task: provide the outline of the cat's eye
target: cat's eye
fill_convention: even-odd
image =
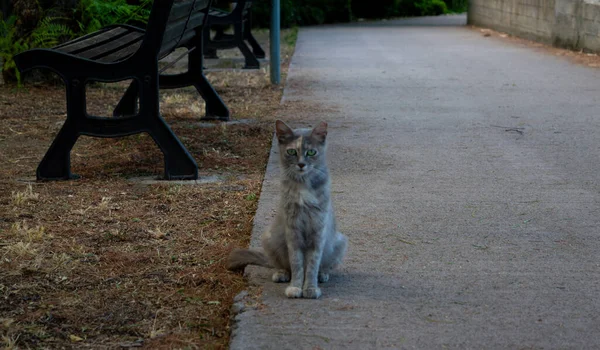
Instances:
[[[312,150],[307,150],[306,153],[307,156],[311,156],[311,157],[316,155],[317,153],[317,151],[315,150],[310,149]]]
[[[287,152],[287,154],[291,156],[295,156],[297,153],[298,152],[294,149],[288,149]]]

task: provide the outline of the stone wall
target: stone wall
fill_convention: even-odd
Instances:
[[[490,28],[517,36],[572,49],[582,49],[587,51],[600,52],[600,0],[470,0],[468,19],[469,24]]]

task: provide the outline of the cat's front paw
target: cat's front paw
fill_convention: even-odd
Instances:
[[[300,288],[291,286],[288,286],[285,291],[285,295],[289,298],[299,298],[303,296],[302,291]]]
[[[304,298],[315,299],[319,298],[321,295],[321,291],[319,287],[308,287],[310,288],[306,288],[302,291],[302,295]]]
[[[329,274],[327,273],[321,273],[321,271],[318,275],[318,282],[320,283],[324,283],[329,281]]]
[[[280,283],[289,282],[290,280],[290,275],[289,271],[283,270],[278,270],[280,271],[276,271],[272,276],[272,281],[276,283]]]

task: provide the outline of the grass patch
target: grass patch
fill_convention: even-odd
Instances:
[[[11,192],[12,196],[13,204],[18,206],[26,203],[30,201],[34,201],[38,199],[39,195],[40,194],[34,193],[34,192],[31,184],[28,184],[26,190],[22,191]]]

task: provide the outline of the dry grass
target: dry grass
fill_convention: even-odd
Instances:
[[[162,155],[149,136],[143,134],[114,139],[80,138],[72,153],[72,170],[81,176],[81,180],[61,182],[32,182],[36,167],[65,119],[64,91],[62,86],[32,85],[22,90],[0,86],[0,217],[0,345],[6,349],[29,348],[111,348],[143,346],[147,348],[225,348],[228,342],[230,309],[233,297],[247,286],[242,276],[226,271],[223,262],[231,247],[248,244],[272,135],[272,122],[279,111],[282,88],[269,85],[267,69],[260,72],[215,72],[208,75],[232,112],[235,119],[249,119],[248,123],[228,124],[208,128],[198,122],[205,107],[193,89],[162,91],[162,114],[199,164],[201,176],[217,175],[222,181],[204,185],[179,185],[168,183],[145,185],[127,180],[132,177],[162,175]],[[112,110],[125,85],[97,85],[87,91],[90,113],[104,115]],[[284,45],[284,62],[286,68],[294,46]]]

